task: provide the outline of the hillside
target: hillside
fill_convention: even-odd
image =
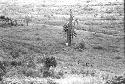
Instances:
[[[3,84],[10,83],[31,84],[84,84],[120,84],[125,83],[125,60],[124,51],[125,53],[124,46],[124,7],[123,2],[114,2],[110,3],[106,2],[101,4],[97,3],[87,3],[83,5],[79,4],[71,5],[55,5],[31,4],[20,5],[12,3],[0,3],[0,14],[15,20],[17,21],[18,25],[14,26],[9,25],[4,21],[0,20],[0,59],[1,63],[0,70],[0,79],[2,79]],[[68,21],[69,15],[69,10],[71,7],[74,17],[78,19],[79,23],[75,28],[75,32],[77,33],[77,37],[74,38],[70,47],[65,45],[66,40],[65,36],[63,32],[63,25]],[[44,73],[44,61],[46,57],[53,57],[57,60],[57,65],[54,69],[52,66],[48,72]],[[27,26],[25,21],[27,16],[27,18],[31,19],[28,26]],[[5,73],[3,68],[3,67],[5,68]]]

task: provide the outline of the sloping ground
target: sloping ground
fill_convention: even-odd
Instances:
[[[62,32],[62,27],[58,26],[55,27],[47,25],[41,25],[37,24],[39,25],[32,25],[23,27],[1,28],[0,35],[1,36],[0,43],[0,56],[4,57],[4,60],[8,60],[9,61],[13,60],[13,59],[9,52],[11,51],[15,51],[19,52],[19,58],[14,60],[24,60],[23,56],[24,57],[35,57],[33,58],[43,57],[43,55],[56,57],[58,65],[56,68],[56,70],[55,74],[59,72],[58,71],[62,70],[63,72],[63,77],[62,75],[60,79],[55,78],[53,79],[48,79],[40,78],[39,76],[40,74],[39,73],[35,74],[38,79],[29,77],[30,78],[22,78],[22,82],[28,81],[30,82],[38,80],[37,81],[45,82],[42,84],[52,84],[49,82],[56,82],[60,84],[85,84],[104,84],[105,81],[112,78],[112,75],[117,74],[123,74],[123,73],[125,69],[124,63],[125,63],[123,50],[124,52],[123,45],[124,45],[123,38],[119,36],[116,36],[99,33],[99,34],[94,32],[79,30],[76,31],[78,35],[73,41],[73,46],[69,47],[68,47],[64,45],[65,41],[65,39]],[[23,69],[21,68],[12,68],[8,70],[7,76],[5,76],[5,81],[7,82],[12,81],[13,83],[16,79],[19,82],[21,78],[15,77],[15,80],[14,79],[15,74],[17,75],[19,74],[15,71],[19,71]],[[75,49],[75,47],[80,44],[78,43],[85,43],[85,46],[90,46],[85,49],[81,50],[79,50]],[[110,45],[115,46],[119,48],[120,50],[115,51],[117,49],[115,48],[111,49],[107,47]],[[98,70],[93,70],[93,68],[96,69],[100,69]],[[9,79],[9,76],[13,76],[11,77]],[[113,51],[111,50],[115,49],[114,51]],[[107,44],[108,42],[108,45],[104,45]],[[28,80],[23,80],[26,79]]]
[[[108,65],[112,66],[112,65],[116,67],[116,64],[118,65],[117,66],[122,67],[122,70],[124,70],[124,64],[121,63],[124,62],[124,54],[124,38],[119,36],[106,35],[101,33],[100,34],[96,33],[97,34],[87,31],[79,31],[81,30],[75,31],[79,34],[78,35],[74,40],[75,45],[79,44],[81,42],[85,42],[86,47],[88,45],[89,47],[81,52],[77,51],[74,51],[74,45],[73,48],[69,48],[64,45],[65,40],[62,34],[62,32],[61,28],[56,28],[52,26],[45,26],[39,25],[35,25],[33,26],[29,26],[25,28],[21,27],[4,29],[1,29],[1,38],[9,40],[7,42],[13,43],[12,45],[18,44],[17,46],[19,45],[31,50],[32,50],[37,53],[48,54],[50,55],[53,54],[57,57],[62,55],[65,55],[70,58],[70,56],[74,56],[73,57],[78,59],[77,62],[79,59],[83,59],[85,62],[90,60],[87,59],[91,59],[91,63],[92,61],[98,64],[98,60],[99,62],[100,60],[99,64],[102,62]],[[110,62],[113,63],[111,64],[105,63],[104,59],[108,61],[105,62]],[[115,59],[115,58],[119,57],[120,58],[119,60]],[[115,65],[114,61],[118,63],[116,63]],[[3,43],[5,42],[7,41],[3,41]],[[101,59],[102,60],[104,61],[100,61]],[[118,68],[117,72],[119,70]],[[94,46],[94,50],[93,48]],[[65,56],[61,56],[63,57]],[[59,54],[56,54],[57,53]],[[121,64],[123,65],[120,65]]]
[[[31,68],[22,66],[20,67],[14,67],[8,66],[6,75],[4,77],[4,81],[7,82],[19,82],[25,84],[33,84],[34,81],[37,84],[39,84],[39,82],[43,84],[77,84],[105,84],[105,82],[111,79],[117,74],[124,75],[125,68],[124,45],[124,40],[123,15],[123,5],[118,6],[118,8],[116,4],[111,8],[107,6],[102,9],[98,9],[98,12],[94,12],[92,6],[90,8],[88,5],[87,9],[84,9],[84,7],[80,7],[80,12],[76,9],[79,14],[82,14],[82,18],[81,16],[75,16],[81,21],[80,25],[78,29],[82,29],[76,31],[78,35],[73,40],[73,45],[70,47],[65,46],[65,39],[62,32],[62,27],[59,27],[63,25],[64,25],[65,21],[61,21],[60,22],[60,17],[48,17],[50,20],[40,18],[37,21],[37,18],[32,18],[34,23],[40,23],[32,25],[32,22],[29,26],[5,28],[1,28],[0,35],[0,61],[9,61],[9,62],[13,60],[18,61],[22,61],[25,65],[30,60],[34,60],[34,64],[31,64]],[[57,66],[54,71],[54,74],[52,74],[56,77],[54,79],[53,76],[49,78],[45,78],[41,77],[41,72],[40,74],[39,69],[42,65],[36,63],[36,59],[41,59],[44,55],[47,56],[54,56],[57,60],[58,65]],[[20,73],[23,71],[31,72],[28,75],[31,77],[26,77],[27,75]],[[19,57],[15,59],[13,58],[14,54],[10,52],[16,52]],[[57,10],[57,13],[61,14],[64,11],[60,10]],[[117,83],[117,79],[115,83],[106,83],[109,84],[121,84],[121,82]],[[65,16],[63,16],[62,20],[67,20]],[[68,13],[69,11],[70,10],[66,9],[65,13]],[[58,75],[60,71],[61,76],[59,79]],[[24,9],[20,9],[26,14],[25,10],[24,12],[25,6]],[[41,23],[45,23],[47,24],[41,25]],[[84,45],[81,47],[80,43]],[[124,80],[122,83],[125,84]],[[17,8],[15,12],[18,11]],[[50,11],[48,10],[48,8],[46,12]],[[9,15],[10,12],[7,11]],[[86,31],[81,31],[81,30],[85,30]],[[101,7],[103,6],[99,6],[99,8]],[[117,10],[115,10],[115,6]],[[55,20],[55,19],[59,19],[59,20]],[[119,81],[121,81],[120,78]],[[94,14],[89,14],[92,13]],[[95,20],[92,19],[94,18]],[[57,27],[52,27],[55,26]]]

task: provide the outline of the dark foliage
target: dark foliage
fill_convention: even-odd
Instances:
[[[113,59],[116,59],[118,60],[121,59],[123,58],[118,56]]]
[[[56,57],[49,57],[45,58],[45,67],[49,70],[50,67],[56,67],[57,66],[57,62],[55,58]]]
[[[32,81],[30,84],[34,84]]]
[[[7,22],[10,21],[12,20],[8,17],[2,16],[0,16],[0,19]]]
[[[64,32],[67,32],[68,30],[69,24],[64,24],[63,27]]]
[[[12,66],[21,66],[23,64],[19,61],[20,62],[13,61],[10,63]]]
[[[0,19],[5,19],[5,16],[0,16]]]
[[[92,48],[94,49],[103,50],[107,50],[103,47],[101,46],[96,46],[94,47]]]
[[[69,29],[70,25],[71,24],[67,23],[63,25],[63,30],[66,34],[68,31],[68,27]],[[72,28],[71,33],[72,39],[74,35],[76,38],[77,34]]]
[[[113,80],[107,81],[106,84],[125,84],[125,77],[121,76],[116,77],[118,76],[116,76]]]
[[[85,44],[86,43],[82,42],[78,44],[75,48],[77,50],[82,52],[82,50],[86,49]]]
[[[4,21],[6,23],[1,24],[0,26],[4,27],[5,26],[17,26],[17,21],[8,17],[2,16],[0,16],[0,20]]]
[[[57,62],[55,58],[56,57],[46,57],[44,60],[44,68],[40,70],[42,71],[40,72],[43,72],[43,77],[53,77],[54,76],[54,72],[50,70],[50,67],[56,67],[57,66]]]

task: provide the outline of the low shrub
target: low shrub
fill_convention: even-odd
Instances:
[[[54,77],[54,70],[50,69],[51,67],[54,68],[57,66],[57,62],[55,58],[56,57],[47,57],[43,58],[44,60],[43,59],[44,63],[43,61],[44,66],[42,67],[41,68],[41,73],[43,73],[43,77]]]
[[[107,50],[103,47],[98,45],[99,46],[94,46],[93,49],[102,50]]]
[[[78,43],[75,47],[76,50],[81,51],[85,49],[86,49],[85,42],[81,41],[83,42]]]
[[[21,66],[23,64],[20,62],[12,61],[11,64],[13,66]]]
[[[123,76],[114,76],[116,77],[111,80],[109,80],[104,84],[125,84],[125,77]]]
[[[55,58],[56,57],[52,57],[50,58],[46,58],[45,61],[45,67],[50,68],[52,65],[52,67],[56,67],[57,66],[57,62]]]

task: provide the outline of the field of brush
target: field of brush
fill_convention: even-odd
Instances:
[[[106,84],[105,82],[110,79],[116,75],[125,75],[125,67],[124,44],[124,20],[123,4],[114,4],[116,5],[94,6],[90,5],[85,7],[80,6],[76,6],[73,11],[74,17],[79,19],[79,23],[76,27],[77,38],[75,36],[73,40],[71,46],[69,47],[65,45],[66,39],[64,35],[62,26],[66,23],[69,16],[64,13],[69,9],[64,6],[64,7],[58,9],[53,11],[53,16],[49,17],[39,18],[34,16],[32,22],[27,27],[26,25],[22,26],[15,26],[4,28],[0,27],[0,60],[10,62],[11,60],[24,62],[22,66],[10,67],[12,66],[7,66],[7,72],[4,78],[4,82],[18,82],[24,84],[80,84]],[[52,56],[56,58],[57,62],[57,66],[54,70],[54,78],[51,77],[47,78],[42,77],[42,73],[40,71],[40,66],[42,66],[41,59],[42,61],[43,56]],[[17,58],[13,58],[13,53],[10,52],[18,52]],[[30,61],[32,61],[30,66],[25,65]],[[59,9],[64,9],[64,11],[60,11]],[[26,74],[22,73],[26,70]],[[40,12],[44,8],[41,8]],[[47,6],[46,9],[47,11]]]

